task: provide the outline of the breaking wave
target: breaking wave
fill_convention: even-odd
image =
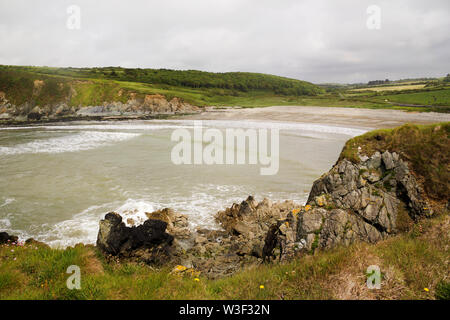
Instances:
[[[90,131],[84,131],[74,134],[66,135],[66,136],[32,141],[27,143],[4,147],[0,147],[0,155],[14,155],[28,153],[57,153],[82,151],[97,148],[133,138],[140,135],[136,133],[112,132]]]

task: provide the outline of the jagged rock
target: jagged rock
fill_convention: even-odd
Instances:
[[[174,237],[166,232],[167,223],[161,220],[149,219],[145,221],[142,225],[130,227],[125,226],[120,215],[114,212],[106,214],[105,219],[101,220],[97,241],[98,248],[103,252],[114,256],[118,255],[128,257],[139,257],[148,262],[154,262],[161,256],[169,256],[169,250],[173,243]]]
[[[385,151],[382,155],[382,159],[386,169],[389,170],[393,169],[395,166],[394,160],[393,159],[393,155],[387,151]]]
[[[299,216],[297,234],[297,240],[305,239],[307,248],[319,247],[326,248],[340,244],[347,244],[357,240],[375,242],[397,232],[397,225],[398,207],[401,201],[407,209],[410,218],[414,220],[425,214],[425,208],[429,206],[422,197],[422,188],[410,172],[407,163],[400,159],[398,154],[386,151],[382,153],[376,152],[370,157],[360,157],[361,161],[355,164],[345,159],[341,160],[326,174],[314,182],[307,204],[315,206],[323,206],[321,199],[326,199],[328,210],[321,208],[314,208],[310,213],[302,212]],[[332,208],[338,208],[337,212]]]
[[[195,244],[198,245],[202,245],[206,243],[208,241],[206,237],[200,236],[199,236],[195,238]]]
[[[40,120],[42,116],[43,116],[42,111],[39,106],[37,106],[33,108],[29,114],[28,112],[27,118],[30,120]]]
[[[283,248],[292,247],[292,243],[296,241],[296,219],[292,212],[296,205],[291,201],[287,201],[280,203],[273,203],[266,198],[258,204],[253,197],[249,196],[246,200],[239,204],[233,204],[232,207],[218,213],[216,217],[217,220],[231,236],[231,246],[227,251],[243,256],[262,258],[264,254],[263,248],[270,228],[276,226],[276,235],[282,237],[277,240],[282,241]],[[288,250],[284,250],[286,254]]]
[[[283,241],[283,251],[282,260],[287,259],[297,250],[295,246],[296,234],[296,217],[291,213],[296,206],[292,201],[272,203],[268,198],[259,203],[250,195],[244,202],[233,204],[231,207],[217,213],[216,220],[223,228],[223,230],[216,230],[198,229],[192,248],[187,249],[184,259],[188,256],[194,267],[204,275],[213,278],[230,274],[242,269],[242,267],[257,264],[262,262],[263,250],[267,233],[270,227],[275,224],[279,229],[279,235]]]
[[[5,121],[10,121],[21,122],[54,119],[65,117],[127,117],[134,118],[144,116],[163,114],[197,113],[202,111],[203,109],[188,103],[179,98],[175,97],[168,101],[166,97],[162,95],[138,95],[135,93],[128,93],[129,99],[124,103],[120,101],[106,101],[99,105],[89,106],[91,105],[68,106],[70,99],[78,93],[71,86],[66,96],[62,97],[60,101],[51,104],[37,105],[34,98],[19,105],[12,104],[7,98],[5,92],[0,92],[0,120]],[[39,95],[43,86],[45,86],[45,81],[37,80],[33,92],[34,97]],[[123,89],[120,95],[117,96],[123,96]]]
[[[178,239],[188,239],[192,237],[191,230],[189,229],[188,218],[184,215],[180,214],[169,208],[165,208],[151,213],[146,213],[146,216],[150,219],[155,219],[163,221],[167,223],[167,232],[173,236]]]
[[[261,203],[257,203],[253,197],[249,196],[247,199],[239,204],[235,204],[223,211],[218,212],[216,219],[226,231],[237,236],[243,234],[246,238],[252,233],[253,235],[258,236],[266,232],[270,225],[274,224],[277,220],[286,218],[286,217],[289,212],[295,205],[292,201],[287,201],[283,203],[272,204],[268,199],[264,199]]]
[[[377,169],[380,167],[381,163],[381,154],[377,151],[375,154],[366,161],[367,167],[370,169]],[[344,160],[347,161],[349,160]]]
[[[19,241],[17,236],[10,235],[6,232],[0,232],[0,244],[11,243]]]

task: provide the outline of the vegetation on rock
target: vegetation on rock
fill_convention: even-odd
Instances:
[[[412,125],[408,124],[394,129],[385,129],[375,130],[349,140],[345,145],[341,154],[339,160],[347,159],[355,163],[359,161],[358,153],[368,155],[373,155],[376,151],[383,152],[386,150],[397,153],[410,164],[410,168],[422,184],[426,192],[426,196],[435,201],[447,201],[450,197],[450,176],[448,165],[450,162],[450,123],[442,123],[431,125]]]

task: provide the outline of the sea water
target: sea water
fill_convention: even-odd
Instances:
[[[116,211],[126,219],[131,218],[137,223],[145,221],[147,212],[169,207],[188,216],[191,228],[220,228],[213,219],[216,213],[252,194],[259,201],[266,197],[274,201],[294,200],[300,205],[305,202],[314,180],[329,169],[336,161],[345,141],[354,136],[364,133],[367,129],[341,127],[317,124],[250,121],[202,121],[203,127],[223,130],[230,128],[278,129],[280,134],[279,146],[280,150],[279,169],[276,175],[266,176],[260,175],[260,166],[247,164],[237,165],[175,165],[171,160],[171,151],[176,142],[171,141],[171,133],[178,128],[193,129],[193,120],[150,120],[144,121],[79,122],[63,124],[0,128],[0,230],[19,236],[22,240],[31,237],[55,247],[64,247],[78,243],[95,243],[100,219],[108,212]]]

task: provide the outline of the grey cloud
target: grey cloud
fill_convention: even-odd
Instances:
[[[111,66],[187,69],[196,69],[219,72],[232,71],[264,72],[317,82],[361,82],[375,79],[429,76],[442,76],[450,71],[450,50],[449,23],[450,3],[446,0],[384,0],[300,1],[236,0],[94,1],[48,1],[3,0],[0,4],[0,64],[67,66]],[[81,7],[81,30],[66,29],[67,7],[73,4]],[[373,4],[381,7],[381,30],[368,30],[366,8]]]

